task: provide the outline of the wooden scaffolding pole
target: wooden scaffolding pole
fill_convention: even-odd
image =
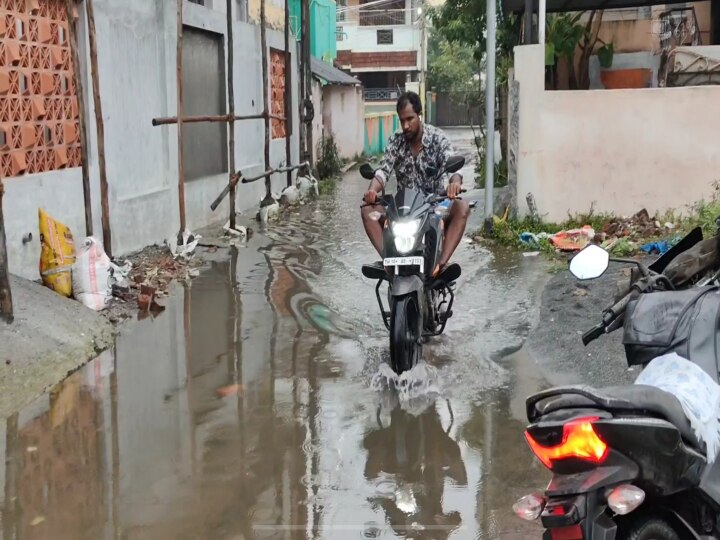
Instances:
[[[286,119],[284,123],[285,129],[286,157],[285,163],[289,166],[291,162],[292,106],[292,62],[293,58],[290,52],[290,19],[289,0],[285,0],[285,78],[284,85],[285,89],[284,96],[284,115]],[[292,186],[292,171],[287,171],[287,186]]]
[[[236,212],[235,208],[236,198],[236,183],[232,183],[235,173],[235,112],[234,89],[234,60],[233,19],[232,15],[233,9],[233,0],[227,0],[227,32],[228,54],[228,67],[227,71],[228,81],[229,125],[228,123],[229,141],[229,176],[228,180],[230,188],[229,215],[230,228],[235,230],[236,220]]]
[[[14,318],[13,311],[12,298],[9,280],[8,258],[6,248],[6,240],[2,201],[3,201],[4,189],[2,178],[0,178],[0,320],[4,320],[8,324],[12,323]]]
[[[183,0],[177,0],[177,35],[176,58],[177,94],[177,118],[178,150],[178,190],[180,229],[178,236],[178,244],[180,244],[186,227],[185,195],[184,188],[183,139],[183,130],[184,114],[183,103],[182,62],[183,56],[182,51],[183,29]]]
[[[85,108],[84,89],[82,82],[77,35],[74,4],[75,0],[65,0],[65,4],[68,23],[68,32],[70,51],[73,70],[73,77],[79,114],[81,153],[81,160],[83,183],[83,190],[85,213],[86,236],[93,236],[92,206],[90,180],[87,145],[88,145],[86,112]]]
[[[97,47],[93,0],[85,0],[88,23],[88,29],[90,50],[91,72],[95,110],[97,137],[101,200],[103,236],[103,247],[108,256],[112,258],[112,241],[110,221],[108,180],[107,179],[105,155],[104,122],[102,112],[99,77]]]
[[[262,75],[263,100],[264,108],[264,122],[265,126],[264,141],[264,151],[265,171],[270,170],[270,126],[268,88],[269,81],[268,74],[267,42],[266,31],[266,4],[265,0],[260,0],[261,47]],[[266,194],[266,198],[270,198],[272,186],[271,175],[265,178]]]

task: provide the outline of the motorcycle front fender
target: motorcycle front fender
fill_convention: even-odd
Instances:
[[[418,293],[419,296],[424,288],[424,282],[418,275],[411,275],[409,276],[398,276],[393,278],[391,284],[391,296],[396,297],[404,296],[413,293]]]

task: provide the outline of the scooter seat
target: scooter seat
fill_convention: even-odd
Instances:
[[[585,386],[572,386],[551,389],[531,397],[527,401],[528,419],[533,421],[552,412],[564,409],[581,408],[595,408],[614,413],[624,413],[643,414],[664,419],[673,425],[678,429],[686,443],[695,448],[704,451],[705,445],[698,440],[677,398],[671,394],[655,387],[643,385],[629,385],[596,389]]]

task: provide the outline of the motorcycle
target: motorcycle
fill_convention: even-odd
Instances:
[[[448,319],[452,316],[452,307],[454,300],[453,283],[462,275],[459,264],[449,264],[438,277],[433,278],[432,273],[438,262],[443,246],[443,220],[448,209],[443,203],[448,199],[446,195],[434,193],[427,195],[414,188],[399,188],[394,197],[385,194],[384,185],[381,197],[377,204],[385,207],[383,222],[383,259],[380,263],[362,265],[363,276],[377,281],[376,296],[384,323],[390,334],[390,348],[391,366],[396,373],[400,374],[413,368],[422,356],[423,340],[443,333]],[[433,184],[437,185],[443,174],[458,172],[464,165],[465,159],[461,156],[451,156],[445,165],[433,175]],[[373,180],[376,171],[367,163],[360,167],[360,175],[369,180]],[[384,305],[379,291],[383,282],[388,282],[388,310]]]
[[[552,472],[552,478],[544,493],[534,493],[520,499],[512,508],[520,518],[531,521],[540,519],[544,529],[543,540],[649,540],[720,539],[720,459],[708,455],[708,445],[699,438],[676,395],[655,386],[634,384],[601,389],[579,386],[552,388],[529,397],[526,402],[528,422],[525,438],[534,455]],[[613,259],[599,246],[589,245],[571,260],[570,271],[580,280],[595,279],[605,273],[611,261],[635,264],[639,277],[631,284],[631,290],[603,313],[601,322],[582,336],[585,345],[605,334],[622,328],[628,365],[647,366],[654,358],[674,352],[702,369],[710,385],[718,384],[719,356],[717,322],[720,318],[720,288],[716,285],[684,288],[686,279],[675,280],[634,260]],[[680,247],[654,267],[667,270],[684,249]],[[685,238],[684,250],[699,243],[696,232]]]

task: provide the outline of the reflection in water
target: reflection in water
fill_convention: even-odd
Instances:
[[[463,245],[456,256],[466,272],[459,282],[454,316],[445,336],[429,343],[427,363],[398,380],[387,369],[387,334],[379,317],[372,287],[360,274],[361,263],[372,260],[372,250],[356,218],[364,182],[339,184],[335,199],[307,207],[264,234],[256,234],[249,246],[221,254],[205,254],[209,268],[188,288],[178,287],[163,314],[155,319],[128,325],[118,337],[114,351],[106,353],[25,410],[7,420],[0,442],[6,465],[0,468],[1,539],[105,540],[277,539],[394,538],[538,538],[536,529],[522,531],[508,511],[514,499],[545,477],[522,444],[523,422],[513,412],[526,393],[541,384],[529,362],[499,360],[502,351],[519,347],[531,321],[533,301],[525,293],[544,280],[540,263],[520,258],[496,258],[473,246]]]
[[[380,493],[371,499],[371,504],[382,507],[394,531],[403,537],[411,531],[415,538],[448,538],[451,533],[460,527],[463,518],[457,510],[443,511],[443,495],[446,476],[457,486],[467,487],[467,475],[458,444],[448,435],[452,425],[444,429],[434,405],[416,417],[399,407],[394,409],[390,416],[390,424],[368,434],[364,437],[363,444],[368,453],[364,476],[373,483],[380,479],[387,483],[393,483],[393,493]]]

